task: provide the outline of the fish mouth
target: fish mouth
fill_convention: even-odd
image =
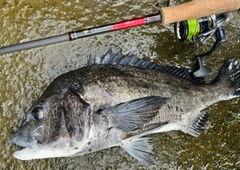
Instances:
[[[41,126],[35,129],[35,130],[30,132],[30,133],[23,128],[21,128],[11,136],[10,142],[20,146],[24,148],[32,148],[36,147],[37,144],[41,143],[41,142],[43,139],[43,134],[42,136],[43,131],[43,127]]]
[[[41,143],[42,140],[43,142],[44,134],[44,126],[42,125],[38,126],[34,126],[30,123],[26,123],[22,126],[11,136],[10,141],[10,142],[20,146],[24,148],[32,148],[36,147],[36,145]]]
[[[34,148],[37,144],[39,142],[35,137],[31,136],[19,136],[16,134],[14,134],[11,138],[10,140],[11,142],[24,148]]]
[[[18,135],[17,131],[10,139],[11,143],[13,143],[22,147],[21,149],[14,152],[13,155],[16,158],[22,160],[26,160],[41,159],[46,158],[73,156],[77,151],[75,149],[71,149],[70,145],[71,141],[70,137],[61,137],[56,140],[52,142],[47,144],[38,136],[32,136],[28,135],[22,136],[24,135]]]

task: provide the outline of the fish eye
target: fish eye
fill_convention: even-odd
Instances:
[[[34,120],[39,120],[43,118],[44,117],[44,113],[42,108],[41,107],[37,107],[33,109],[32,112],[32,116]]]

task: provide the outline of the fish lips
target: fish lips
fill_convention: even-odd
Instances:
[[[13,143],[25,148],[34,148],[36,145],[38,141],[35,137],[31,136],[19,136],[18,134],[14,134],[11,138],[10,141]]]
[[[25,130],[27,129],[24,127],[20,128],[15,134],[13,134],[10,140],[10,142],[11,142],[25,148],[33,148],[39,143],[42,141],[43,141],[43,126],[39,126],[39,127],[35,129],[36,130],[30,132]]]

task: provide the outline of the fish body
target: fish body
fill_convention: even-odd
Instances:
[[[237,59],[230,59],[223,65],[217,77],[210,84],[205,84],[202,78],[196,78],[189,69],[181,67],[161,66],[146,60],[140,59],[135,56],[116,54],[110,52],[103,57],[94,59],[93,64],[64,74],[58,77],[50,84],[42,95],[33,106],[28,109],[25,122],[13,136],[11,140],[24,148],[14,153],[15,158],[26,160],[55,157],[63,157],[83,155],[89,153],[116,146],[120,146],[139,161],[149,164],[153,164],[157,163],[152,150],[151,139],[147,135],[153,133],[167,132],[173,130],[179,130],[197,137],[202,132],[208,117],[208,113],[201,111],[205,108],[219,101],[232,99],[239,96],[240,92],[240,61]]]

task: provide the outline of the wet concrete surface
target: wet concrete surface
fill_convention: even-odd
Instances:
[[[180,65],[194,69],[194,56],[201,53],[208,51],[213,44],[214,38],[202,44],[196,44],[189,42],[179,42],[174,34],[172,25],[164,26],[155,24],[134,28],[100,35],[78,40],[14,53],[0,56],[0,151],[0,169],[101,169],[217,169],[240,169],[240,163],[239,129],[240,114],[239,99],[221,102],[206,109],[210,114],[210,118],[207,127],[201,135],[196,138],[176,131],[174,138],[166,134],[158,134],[152,135],[155,150],[159,164],[151,167],[146,166],[137,161],[120,148],[112,148],[80,157],[68,158],[59,158],[25,161],[17,160],[12,156],[13,152],[21,148],[8,143],[9,138],[20,126],[25,116],[25,112],[42,93],[47,86],[56,76],[86,65],[89,57],[104,54],[111,48],[116,52],[121,49],[124,54],[131,53],[143,58],[151,59],[157,63],[167,65]],[[168,2],[155,0],[147,1],[114,0],[100,1],[96,0],[80,1],[39,1],[27,0],[23,1],[4,0],[0,1],[0,38],[0,47],[65,33],[74,30],[78,30],[139,17],[158,12],[159,8],[167,6]],[[234,19],[226,25],[227,41],[211,56],[203,60],[207,66],[213,69],[213,74],[206,78],[207,82],[212,80],[225,60],[232,57],[239,58],[240,46],[240,31],[239,12],[234,12]]]

